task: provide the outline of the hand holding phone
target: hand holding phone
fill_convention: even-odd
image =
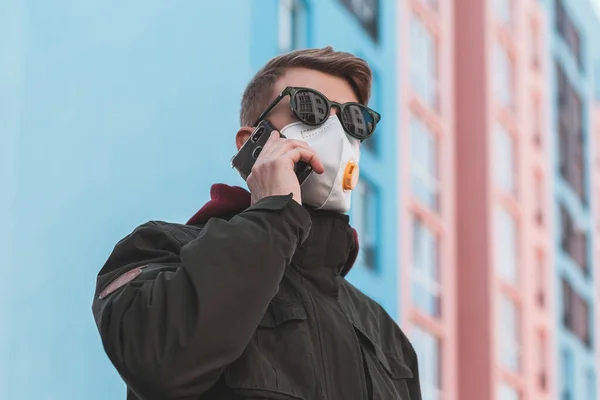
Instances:
[[[271,195],[282,195],[293,193],[295,200],[300,203],[300,185],[304,183],[313,170],[318,173],[322,173],[324,168],[317,156],[304,141],[282,138],[267,121],[261,121],[248,139],[233,158],[231,164],[247,182],[252,193],[254,202]]]
[[[238,152],[232,159],[231,164],[238,172],[245,181],[249,175],[254,165],[274,129],[267,120],[262,120]],[[313,169],[310,164],[300,160],[295,166],[295,173],[301,186],[310,175]],[[280,138],[287,139],[284,135],[280,134]]]

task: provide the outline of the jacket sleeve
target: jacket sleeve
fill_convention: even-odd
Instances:
[[[307,238],[311,224],[307,210],[291,199],[291,195],[265,198],[229,221],[213,218],[204,227],[198,237],[183,246],[170,224],[150,222],[139,227],[130,235],[118,243],[100,273],[92,308],[106,353],[129,387],[142,399],[196,399],[218,380],[224,368],[239,357],[245,349],[272,299],[276,294],[285,269],[298,246]],[[139,276],[107,296],[101,294],[109,283],[140,266],[144,266]]]

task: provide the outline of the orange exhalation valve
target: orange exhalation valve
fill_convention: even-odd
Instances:
[[[356,186],[359,176],[359,167],[354,161],[350,161],[346,166],[344,173],[342,185],[343,185],[343,190],[353,190]]]

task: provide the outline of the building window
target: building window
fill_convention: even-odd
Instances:
[[[515,220],[511,213],[498,205],[495,212],[495,218],[494,222],[495,230],[495,239],[496,265],[499,276],[509,283],[518,284],[518,279],[517,266],[518,262],[517,247],[517,229]]]
[[[532,96],[532,104],[533,126],[533,141],[536,148],[541,149],[543,146],[543,116],[541,108],[541,103],[537,96]]]
[[[512,0],[494,0],[494,12],[496,13],[497,17],[502,24],[507,25],[511,25],[512,21]]]
[[[279,22],[278,43],[279,51],[283,53],[306,47],[307,43],[307,20],[306,9],[303,0],[279,0]]]
[[[505,48],[500,43],[496,42],[494,48],[494,64],[495,68],[494,81],[494,88],[495,94],[500,102],[505,106],[509,107],[513,105],[513,69],[511,60]]]
[[[596,70],[595,77],[595,98],[596,102],[600,102],[600,63],[599,61],[596,65],[595,70]]]
[[[565,348],[561,352],[561,359],[560,361],[562,381],[561,394],[561,400],[575,400],[573,397],[573,379],[574,381],[573,361],[571,351]]]
[[[436,10],[437,10],[438,4],[438,0],[422,0],[424,3],[428,5],[431,9]]]
[[[411,340],[419,361],[419,374],[421,378],[421,387],[423,400],[437,400],[441,399],[441,383],[440,342],[435,336],[418,326],[414,326]]]
[[[544,201],[545,199],[542,182],[542,178],[537,174],[534,178],[535,205],[535,213],[534,217],[535,223],[539,226],[543,226],[544,222]]]
[[[420,18],[413,16],[411,20],[410,41],[410,63],[411,85],[422,101],[430,107],[435,108],[438,106],[437,58],[437,47],[433,35],[423,23]]]
[[[596,394],[596,381],[595,372],[592,370],[588,370],[585,377],[585,386],[586,386],[584,399],[597,399]]]
[[[515,193],[515,155],[513,140],[511,134],[501,125],[497,123],[494,136],[494,167],[496,183],[504,190],[510,193]]]
[[[379,37],[379,0],[339,0],[358,20],[361,25],[373,40],[377,41]]]
[[[589,271],[588,254],[588,242],[586,232],[578,227],[565,207],[561,203],[560,208],[560,228],[561,248],[579,267],[586,275]]]
[[[588,304],[573,288],[567,281],[566,279],[562,278],[562,292],[563,308],[562,313],[564,326],[570,331],[586,345],[591,346],[590,317],[590,308]]]
[[[421,310],[431,316],[440,316],[441,296],[439,269],[438,244],[436,236],[419,218],[413,218],[413,244],[412,297],[414,305]]]
[[[531,60],[532,66],[536,71],[541,69],[543,49],[542,48],[542,43],[540,35],[540,28],[536,22],[531,22]]]
[[[558,83],[559,133],[559,160],[560,172],[562,176],[578,195],[583,202],[585,202],[584,171],[583,119],[583,111],[582,102],[574,87],[570,83],[561,66],[557,62],[556,67],[556,71]]]
[[[437,210],[438,206],[439,188],[437,160],[437,150],[436,139],[434,135],[422,121],[415,116],[411,120],[411,188],[413,193],[417,199],[432,210]]]
[[[575,58],[580,69],[583,65],[581,50],[581,41],[579,33],[573,22],[565,10],[562,0],[555,0],[555,16],[556,28],[558,32]]]
[[[536,370],[537,376],[538,385],[542,393],[546,391],[548,387],[548,379],[547,370],[548,356],[549,350],[547,347],[547,343],[544,333],[539,332],[537,336],[537,372]]]
[[[536,283],[537,287],[536,294],[536,301],[539,307],[543,309],[546,305],[546,285],[547,279],[546,270],[545,259],[541,251],[539,251],[536,256],[537,269],[536,278]]]
[[[498,395],[498,400],[519,400],[519,396],[518,392],[515,388],[504,383],[502,383],[498,386],[498,390],[497,397]]]
[[[381,87],[380,76],[376,71],[372,71],[372,77],[371,96],[369,102],[369,106],[374,110],[381,113],[380,107],[382,103],[381,98]],[[379,149],[379,143],[381,142],[382,128],[381,123],[377,125],[375,133],[368,139],[363,142],[363,146],[372,153],[376,153]]]
[[[515,372],[519,370],[520,356],[519,323],[519,312],[516,305],[509,299],[502,294],[500,297],[498,326],[501,332],[498,350],[499,359],[502,366]]]
[[[372,270],[376,270],[378,261],[377,250],[377,243],[379,228],[379,216],[377,211],[379,207],[379,197],[374,185],[362,178],[357,184],[353,192],[352,205],[352,224],[358,235],[361,244],[359,253],[357,259],[358,264],[366,267]]]

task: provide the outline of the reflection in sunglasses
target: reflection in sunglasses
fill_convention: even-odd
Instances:
[[[297,112],[300,119],[312,124],[318,123],[324,121],[327,115],[326,105],[326,101],[314,93],[306,91],[299,91],[296,95]]]
[[[353,103],[346,103],[342,104],[330,101],[322,94],[312,89],[304,88],[287,87],[261,114],[256,121],[255,125],[259,123],[285,96],[291,96],[291,107],[293,112],[300,121],[312,125],[318,125],[326,121],[333,105],[338,110],[338,114],[345,131],[358,139],[363,140],[372,135],[376,125],[380,118],[379,114],[364,105]]]

